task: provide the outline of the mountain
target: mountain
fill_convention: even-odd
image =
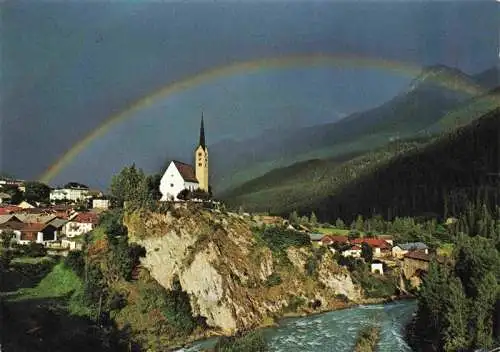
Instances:
[[[432,137],[419,138],[393,141],[382,147],[360,155],[345,155],[345,161],[339,158],[321,159],[315,159],[296,163],[290,166],[273,170],[264,175],[243,184],[222,194],[221,198],[229,206],[235,208],[242,206],[249,211],[266,211],[285,215],[297,209],[303,208],[307,205],[319,203],[328,195],[338,191],[361,175],[372,170],[382,164],[387,162],[396,155],[412,150],[431,141]]]
[[[320,217],[331,219],[336,216],[348,218],[357,213],[368,215],[379,213],[388,217],[412,215],[420,215],[424,213],[446,214],[456,214],[464,204],[464,200],[487,196],[497,204],[500,199],[500,107],[465,126],[444,136],[423,148],[393,158],[386,164],[352,182],[337,193],[326,196],[321,202],[304,206],[303,211],[315,210]]]
[[[478,188],[496,187],[496,196],[500,197],[500,188],[493,174],[500,171],[500,106],[485,115],[454,131],[446,133],[441,136],[424,136],[420,138],[394,141],[383,147],[339,164],[331,160],[317,160],[296,164],[288,168],[272,171],[263,176],[225,193],[223,197],[227,204],[234,207],[242,205],[245,209],[253,211],[267,211],[284,215],[296,209],[306,214],[314,210],[323,220],[334,220],[338,217],[349,219],[356,214],[370,215],[375,212],[390,217],[398,215],[417,215],[426,211],[441,214],[445,211],[445,197],[449,213],[453,205],[459,210],[460,197],[476,195]]]
[[[474,80],[480,85],[485,88],[490,89],[500,86],[500,65],[499,67],[498,65],[491,68],[481,72],[473,76]]]
[[[389,101],[376,108],[350,115],[337,122],[297,129],[287,128],[264,134],[252,140],[215,145],[210,149],[216,161],[213,167],[218,171],[212,176],[216,193],[222,193],[252,179],[263,175],[272,169],[311,159],[339,157],[343,155],[364,152],[383,146],[391,139],[410,137],[432,125],[448,112],[484,92],[474,79],[458,70],[442,66],[433,66],[424,69],[419,76],[414,79],[407,89]]]

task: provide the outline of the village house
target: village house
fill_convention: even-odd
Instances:
[[[83,212],[75,215],[71,218],[69,220],[64,226],[64,234],[69,238],[82,235],[91,231],[97,226],[98,222],[98,216],[96,213],[88,212]]]
[[[51,202],[60,201],[66,201],[75,202],[87,200],[91,198],[91,192],[88,187],[88,186],[74,182],[70,182],[62,188],[58,188],[51,190],[49,197]]]
[[[17,205],[20,208],[25,209],[29,209],[36,208],[36,206],[26,201],[23,201]]]
[[[435,259],[440,264],[444,263],[444,259],[443,257],[427,253],[426,252],[418,250],[407,252],[403,257],[402,268],[403,275],[406,279],[410,280],[413,286],[417,287],[420,285],[423,275],[428,272],[431,261]]]
[[[380,274],[380,275],[384,275],[383,267],[383,263],[381,262],[375,261],[371,263],[371,273]]]
[[[11,200],[11,196],[9,194],[4,192],[0,192],[0,204],[2,203],[9,202]]]
[[[324,234],[320,233],[319,233],[308,233],[308,235],[312,244],[315,245],[322,245],[321,239],[322,240],[324,236]]]
[[[348,237],[346,236],[332,235],[326,235],[321,238],[321,244],[326,246],[330,246],[336,244],[348,244],[349,242]]]
[[[0,207],[0,215],[11,214],[15,213],[23,209],[13,205],[6,205],[8,206],[4,206]]]
[[[376,238],[381,239],[387,242],[390,246],[394,246],[394,242],[393,237],[392,235],[377,235]]]
[[[12,219],[0,224],[0,233],[3,233],[5,231],[12,231],[16,237],[12,240],[21,244],[27,244],[33,242],[44,244],[51,242],[57,241],[57,229],[53,226],[49,224],[39,223],[24,223],[20,221],[13,217]]]
[[[365,243],[373,249],[373,255],[374,257],[378,257],[387,256],[391,254],[390,248],[390,244],[384,240],[383,239],[373,238],[357,238],[350,242],[352,243],[360,246],[364,243]]]
[[[205,142],[205,137],[203,115],[202,116],[200,130],[200,135],[198,147],[195,150],[194,161],[195,159],[195,166],[190,165],[179,161],[171,161],[161,179],[160,184],[161,201],[180,201],[178,197],[182,190],[194,191],[198,189],[209,193],[208,153],[208,149]]]
[[[18,190],[24,193],[26,190],[25,184],[24,181],[20,180],[2,179],[0,179],[0,188],[13,187],[17,187]]]
[[[358,245],[353,245],[348,249],[343,251],[342,254],[345,257],[361,258],[362,248]]]
[[[92,208],[95,209],[102,209],[106,210],[110,208],[110,200],[108,199],[93,199],[92,202]]]
[[[49,224],[39,223],[27,223],[22,226],[21,230],[20,238],[18,242],[22,244],[27,244],[33,242],[44,244],[57,241],[57,231],[55,227]]]
[[[392,253],[393,257],[400,259],[402,259],[405,254],[411,251],[413,251],[418,250],[423,252],[428,255],[428,249],[427,245],[421,242],[412,242],[410,243],[398,244],[392,248]]]

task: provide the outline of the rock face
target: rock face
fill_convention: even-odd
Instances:
[[[183,290],[189,294],[193,314],[205,317],[208,325],[221,330],[222,333],[231,334],[241,330],[257,327],[270,317],[280,315],[287,307],[293,298],[301,297],[305,303],[320,299],[322,311],[340,306],[337,294],[342,294],[352,300],[360,299],[359,290],[353,284],[349,275],[335,264],[330,254],[324,256],[318,268],[317,278],[308,277],[304,270],[304,264],[311,252],[310,248],[289,248],[286,254],[289,260],[288,265],[283,265],[262,241],[257,241],[252,228],[253,224],[248,219],[200,209],[193,206],[186,209],[175,210],[174,216],[170,213],[128,213],[124,220],[129,232],[130,240],[139,244],[146,248],[146,257],[141,260],[142,266],[149,270],[152,277],[167,289],[171,288],[174,278],[178,278]],[[281,279],[270,284],[271,278],[278,276]]]

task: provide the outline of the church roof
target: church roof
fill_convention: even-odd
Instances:
[[[198,183],[194,167],[191,165],[187,164],[177,161],[174,160],[173,162],[179,172],[185,181]]]

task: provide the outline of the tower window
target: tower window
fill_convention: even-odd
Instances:
[[[202,153],[200,152],[198,152],[198,156],[201,157],[202,155]]]
[[[174,187],[174,184],[171,183],[170,186],[173,187]]]
[[[198,166],[201,167],[202,165],[202,163],[198,163]]]

